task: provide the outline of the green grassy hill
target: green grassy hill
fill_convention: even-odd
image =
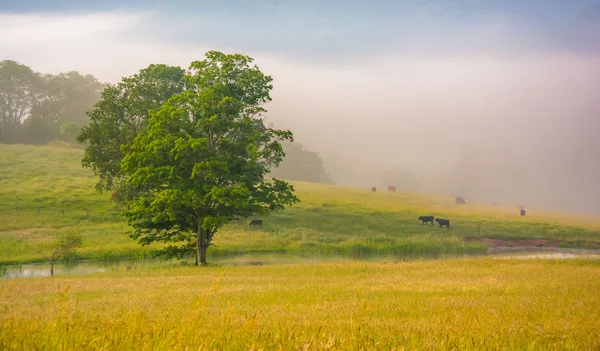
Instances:
[[[291,252],[359,254],[379,253],[392,254],[456,254],[485,252],[487,247],[477,242],[464,242],[464,237],[521,238],[539,238],[560,240],[562,246],[590,246],[600,239],[600,223],[597,219],[536,211],[529,208],[527,217],[520,217],[515,209],[469,202],[466,206],[455,206],[453,199],[422,194],[377,192],[372,194],[370,189],[361,189],[293,182],[302,203],[266,218],[263,229],[248,228],[246,220],[226,226],[216,237],[215,243],[219,248],[211,248],[210,255],[243,252]],[[147,256],[153,247],[142,247],[126,236],[128,228],[110,202],[108,194],[97,193],[94,188],[96,179],[92,172],[81,167],[82,149],[44,146],[0,145],[0,264],[40,261],[41,257],[35,248],[42,248],[58,235],[72,230],[84,234],[85,244],[79,254],[81,258],[104,259]],[[416,219],[421,215],[432,215],[450,219],[453,231],[423,225]]]

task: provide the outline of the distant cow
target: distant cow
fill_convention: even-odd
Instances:
[[[521,208],[520,213],[521,216],[525,216],[526,214],[526,210],[523,208]]]
[[[446,219],[436,218],[435,221],[436,222],[440,225],[440,227],[446,226],[449,230],[450,228],[450,221]]]
[[[466,202],[464,198],[460,197],[456,197],[455,200],[455,204],[464,205],[466,204]]]
[[[372,192],[376,192],[376,187],[372,187],[371,190]]]
[[[396,191],[396,187],[394,186],[390,186],[392,185],[388,186],[388,191],[392,191],[394,192]]]
[[[418,219],[422,221],[422,225],[426,223],[431,222],[431,225],[435,224],[434,223],[434,216],[420,216]]]
[[[262,227],[263,221],[259,219],[254,219],[256,220],[251,220],[249,225],[252,226],[258,225],[258,226]]]

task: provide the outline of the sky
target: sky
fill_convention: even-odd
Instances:
[[[400,166],[420,172],[455,172],[457,161],[475,152],[492,161],[511,151],[515,157],[511,171],[498,167],[498,187],[461,185],[449,190],[487,201],[500,198],[508,204],[525,202],[537,207],[600,213],[600,193],[593,176],[600,173],[597,154],[600,148],[595,136],[600,131],[598,85],[600,78],[600,0],[486,0],[324,1],[230,0],[220,1],[162,0],[88,1],[64,0],[0,0],[0,59],[13,59],[44,73],[77,70],[113,83],[155,62],[187,67],[191,61],[201,59],[208,49],[244,53],[256,59],[260,69],[274,77],[273,102],[268,104],[269,119],[279,127],[292,129],[298,142],[320,153],[337,183],[355,186],[382,185],[381,171]]]

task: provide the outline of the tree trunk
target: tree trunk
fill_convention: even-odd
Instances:
[[[200,232],[201,233],[200,238],[200,261],[202,265],[207,265],[206,254],[208,246],[207,241],[206,235],[206,231],[203,229],[201,229]]]
[[[54,264],[55,263],[51,262],[51,266],[50,270],[51,276],[52,278],[54,274]]]
[[[202,235],[201,234],[202,230],[201,225],[198,225],[197,240],[196,250],[195,259],[195,266],[198,266],[199,264],[199,259],[201,255],[201,239]]]

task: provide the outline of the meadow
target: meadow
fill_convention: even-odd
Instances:
[[[410,193],[371,192],[371,190],[293,182],[302,203],[265,218],[263,228],[248,228],[248,219],[223,227],[209,253],[213,256],[246,253],[305,253],[314,258],[285,264],[274,261],[252,266],[216,262],[203,268],[191,267],[181,262],[169,262],[156,266],[132,263],[126,268],[99,273],[0,280],[0,349],[125,350],[177,349],[222,350],[373,350],[522,349],[533,350],[562,349],[588,350],[600,348],[600,260],[595,256],[565,259],[497,256],[467,257],[488,252],[481,242],[465,241],[466,237],[559,239],[562,246],[585,246],[600,240],[600,224],[596,219],[530,210],[526,217],[519,217],[515,208],[468,202],[467,206],[456,206],[452,198]],[[0,145],[0,274],[4,265],[42,261],[39,252],[59,235],[73,231],[82,234],[85,242],[76,259],[108,260],[149,257],[154,246],[142,247],[124,235],[128,229],[107,196],[94,191],[95,176],[80,165],[81,149],[43,146]],[[423,225],[416,219],[425,213],[451,219],[453,231]],[[379,260],[355,260],[376,255]]]
[[[82,276],[66,276],[0,281],[0,349],[123,350],[175,349],[180,350],[376,350],[448,350],[516,349],[525,350],[591,350],[600,348],[600,299],[600,260],[582,258],[567,260],[498,258],[480,257],[385,263],[344,262],[247,267],[178,267],[124,271]]]
[[[520,217],[513,206],[504,207],[471,202],[464,206],[455,206],[453,198],[422,194],[380,191],[376,193],[363,189],[293,182],[302,203],[264,218],[265,224],[262,229],[248,227],[247,220],[225,226],[214,240],[216,247],[209,249],[209,255],[223,255],[254,252],[326,253],[356,256],[376,254],[419,256],[426,255],[436,256],[486,253],[486,246],[480,243],[463,241],[464,237],[539,238],[561,240],[562,247],[585,247],[600,240],[600,221],[591,218],[530,210],[526,217]],[[46,146],[0,145],[0,264],[15,264],[41,261],[43,257],[36,251],[45,249],[58,235],[73,231],[84,235],[84,247],[78,251],[78,259],[104,260],[149,257],[156,246],[142,247],[126,236],[128,227],[109,200],[109,195],[96,192],[94,188],[96,178],[90,170],[81,167],[82,149]],[[433,215],[450,219],[453,230],[424,226],[416,219],[421,215]]]

